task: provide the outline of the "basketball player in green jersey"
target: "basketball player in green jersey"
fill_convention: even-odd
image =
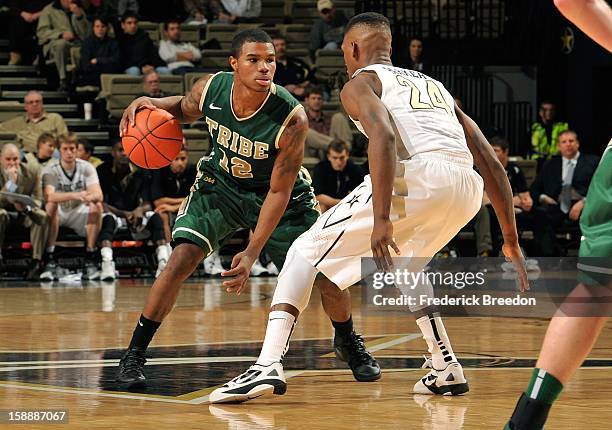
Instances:
[[[608,318],[609,309],[596,309],[595,314],[585,315],[586,308],[578,308],[572,297],[576,296],[582,302],[591,298],[602,303],[609,297],[612,286],[612,139],[608,144],[589,187],[584,208],[580,218],[580,227],[583,235],[579,249],[578,270],[578,285],[568,297],[566,310],[575,311],[580,316],[564,314],[564,304],[550,322],[537,363],[526,391],[521,395],[509,422],[505,425],[504,430],[541,430],[546,422],[550,408],[574,373],[586,359]],[[555,4],[564,15],[590,37],[612,53],[612,8],[602,0],[555,0]]]
[[[272,84],[275,68],[275,53],[271,38],[261,29],[249,29],[239,33],[233,38],[230,64],[234,73],[221,72],[199,79],[187,95],[154,99],[143,97],[137,99],[127,107],[120,124],[120,132],[125,133],[128,122],[133,123],[136,110],[162,108],[182,122],[190,123],[204,116],[213,142],[213,149],[209,157],[202,158],[198,164],[198,173],[190,194],[180,207],[173,231],[174,250],[165,269],[153,284],[128,349],[122,357],[116,379],[123,389],[144,385],[145,352],[155,332],[174,305],[183,281],[190,276],[204,258],[219,248],[225,239],[240,228],[250,228],[254,233],[246,249],[234,257],[229,271],[222,273],[228,280],[223,283],[228,292],[241,293],[245,287],[251,268],[264,246],[277,267],[282,268],[287,251],[294,240],[311,226],[319,216],[309,176],[302,164],[305,137],[308,130],[308,119],[301,105],[283,88]],[[334,345],[338,357],[348,361],[356,380],[369,381],[380,379],[380,367],[366,349],[360,336],[353,331],[350,310],[350,297],[325,278],[320,284],[324,308],[330,317],[336,330]]]

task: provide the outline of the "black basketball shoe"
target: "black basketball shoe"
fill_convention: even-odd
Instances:
[[[336,335],[334,339],[334,348],[336,357],[342,361],[347,362],[356,380],[362,382],[376,381],[381,378],[381,370],[379,365],[372,355],[367,351],[362,337],[353,331],[346,338]]]
[[[145,350],[136,347],[132,347],[127,350],[122,357],[119,364],[119,369],[115,379],[120,385],[122,389],[127,389],[146,386],[146,378],[143,372],[143,369],[146,362],[145,354]]]

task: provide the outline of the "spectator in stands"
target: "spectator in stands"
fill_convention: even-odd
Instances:
[[[348,118],[343,112],[336,112],[331,116],[322,110],[323,102],[323,90],[319,87],[310,87],[306,89],[305,98],[306,111],[309,121],[309,129],[306,140],[305,150],[307,155],[316,157],[320,159],[324,159],[324,155],[328,148],[330,143],[335,139],[351,144],[353,137]]]
[[[70,48],[80,46],[81,42],[91,34],[91,24],[87,19],[80,0],[55,0],[43,9],[39,18],[37,29],[38,41],[42,48],[45,59],[53,60],[57,69],[60,80],[59,92],[69,90],[66,67],[70,60]]]
[[[201,53],[199,49],[192,44],[187,42],[181,42],[181,31],[180,22],[174,18],[164,23],[164,32],[166,39],[161,41],[159,47],[159,55],[163,61],[167,63],[170,70],[176,75],[181,75],[190,72],[197,72],[203,70],[195,68],[195,64],[198,64],[201,58]]]
[[[112,25],[116,35],[120,34],[121,27],[120,26],[122,16],[128,12],[130,12],[138,16],[139,10],[139,5],[138,0],[102,0],[94,16],[103,16],[108,18]]]
[[[120,63],[119,46],[116,40],[108,36],[109,23],[107,19],[103,17],[95,17],[93,27],[93,34],[86,38],[83,42],[81,50],[80,70],[81,74],[80,81],[81,85],[87,85],[100,86],[100,75],[104,73],[120,73],[122,69]]]
[[[171,241],[171,229],[174,223],[175,218],[181,204],[188,195],[196,175],[196,169],[195,165],[188,163],[188,150],[184,146],[172,163],[167,167],[153,171],[153,178],[151,188],[152,199],[155,207],[155,212],[159,214],[163,222],[164,231],[167,243]]]
[[[62,116],[56,113],[47,113],[44,108],[43,98],[40,92],[32,90],[28,92],[24,98],[24,103],[25,115],[21,115],[6,121],[0,124],[0,131],[15,133],[17,136],[18,146],[26,152],[35,152],[37,149],[37,142],[39,135],[45,132],[50,133],[56,137],[62,134],[69,132]]]
[[[42,202],[42,193],[40,172],[30,170],[25,163],[20,162],[20,152],[16,145],[9,143],[3,146],[0,155],[0,190],[24,195],[29,197],[34,201],[32,206],[19,201],[0,196],[0,252],[4,242],[6,229],[10,226],[18,225],[29,229],[32,248],[32,259],[25,278],[29,280],[38,278],[48,227],[48,217],[45,211],[41,208]],[[0,253],[0,266],[2,263],[2,257]]]
[[[542,244],[555,242],[555,230],[548,222],[544,209],[540,207],[534,207],[525,176],[519,165],[509,161],[509,143],[505,138],[493,137],[490,142],[499,160],[504,167],[510,183],[513,194],[516,221],[519,232],[523,230],[533,230],[535,238],[532,249],[532,255],[536,256],[551,255]],[[492,206],[488,203],[487,208],[491,218],[491,228],[493,240],[493,247],[499,254],[502,244],[500,227]],[[532,269],[532,264],[537,261],[527,259],[527,266],[528,270]]]
[[[154,98],[162,98],[170,95],[161,90],[160,83],[160,76],[155,72],[153,71],[148,73],[143,76],[143,93],[140,95]]]
[[[256,22],[261,13],[261,0],[220,0],[222,10],[220,11],[216,22],[221,23],[232,23],[236,24],[241,23]]]
[[[556,156],[545,162],[531,187],[531,194],[533,201],[538,203],[546,212],[547,223],[557,229],[565,225],[578,226],[578,221],[583,208],[588,188],[595,170],[598,164],[598,156],[583,154],[579,152],[580,142],[575,131],[569,129],[560,133],[558,148],[560,155]],[[540,238],[543,255],[558,255],[555,249],[554,238]]]
[[[184,9],[189,16],[184,22],[188,24],[205,24],[208,22],[212,22],[218,18],[219,12],[221,12],[222,8],[218,0],[184,0]]]
[[[169,245],[166,244],[162,219],[153,209],[150,188],[151,179],[148,171],[138,168],[130,163],[120,140],[113,142],[112,153],[113,161],[102,163],[97,169],[104,197],[104,215],[102,221],[102,226],[98,239],[101,245],[101,255],[102,259],[101,280],[111,280],[115,278],[115,269],[113,260],[112,241],[119,228],[127,227],[132,238],[136,240],[152,239],[156,246],[156,254],[158,262],[156,278],[165,267],[170,254]]]
[[[79,138],[77,142],[78,143],[77,152],[77,157],[82,160],[89,162],[95,169],[103,162],[100,158],[93,156],[94,149],[94,145],[89,142],[87,138]]]
[[[286,39],[281,35],[272,37],[275,49],[276,59],[276,70],[274,74],[274,83],[283,86],[295,97],[299,100],[303,100],[306,87],[310,85],[310,78],[311,72],[310,68],[305,62],[300,59],[295,57],[287,56],[286,49]]]
[[[343,11],[336,9],[332,1],[328,0],[318,0],[317,6],[320,16],[313,24],[310,35],[310,49],[312,53],[319,49],[334,50],[339,49],[342,42],[345,25],[349,22]]]
[[[132,12],[128,11],[122,17],[121,23],[122,33],[118,39],[120,52],[121,63],[125,73],[136,76],[148,73],[155,70],[160,74],[171,74],[170,70],[161,59],[158,54],[158,50],[149,36],[146,32],[138,28],[138,17]]]
[[[568,123],[555,121],[556,113],[556,105],[549,101],[544,101],[540,104],[539,115],[540,120],[532,124],[531,133],[531,158],[539,161],[538,167],[541,167],[542,163],[558,153],[558,147],[560,134],[569,128]]]
[[[327,160],[321,161],[315,166],[313,174],[313,188],[322,213],[334,206],[364,180],[364,172],[360,166],[355,165],[349,158],[350,154],[350,150],[349,146],[346,142],[338,140],[334,140],[328,145],[327,156]]]
[[[409,56],[408,63],[406,68],[428,74],[430,73],[429,66],[423,59],[423,40],[417,37],[412,37],[409,42]]]
[[[58,140],[60,156],[60,160],[54,160],[43,169],[43,190],[47,213],[50,219],[50,224],[47,242],[47,262],[40,276],[41,281],[50,281],[58,278],[58,267],[55,260],[54,252],[59,230],[62,226],[70,228],[78,235],[86,238],[86,249],[83,279],[94,279],[97,272],[95,245],[99,230],[102,212],[102,193],[95,168],[90,164],[77,158],[77,139],[75,134],[59,136]]]
[[[42,10],[49,2],[49,0],[11,0],[9,3],[11,16],[8,22],[9,47],[10,55],[8,65],[31,64],[36,55],[36,30],[39,18]]]
[[[53,155],[57,148],[57,140],[51,133],[42,133],[37,140],[37,149],[36,153],[30,152],[26,154],[25,159],[28,169],[29,169],[35,172],[41,171],[46,166],[53,160]]]

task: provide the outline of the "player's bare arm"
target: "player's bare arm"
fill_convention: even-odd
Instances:
[[[555,5],[561,11],[563,15],[577,26],[586,34],[610,52],[612,52],[612,10],[608,4],[603,0],[554,0]]]
[[[341,93],[342,103],[347,113],[353,118],[359,120],[369,139],[368,154],[373,193],[374,225],[371,240],[373,256],[378,268],[382,270],[387,270],[393,265],[388,247],[392,247],[399,256],[400,251],[393,239],[393,228],[390,218],[391,198],[395,173],[396,154],[395,143],[395,136],[388,112],[380,98],[382,84],[375,74],[365,71],[346,84]]]
[[[519,277],[521,291],[529,290],[524,258],[520,249],[516,227],[512,190],[504,168],[496,156],[491,146],[484,136],[476,123],[455,105],[455,110],[458,119],[464,130],[468,147],[474,158],[475,163],[484,180],[485,190],[492,204],[500,224],[504,241],[502,249],[504,255],[514,263]]]
[[[234,278],[224,282],[228,292],[235,292],[239,294],[244,288],[249,275],[251,266],[257,258],[273,231],[277,226],[285,211],[294,185],[303,160],[304,144],[308,130],[308,119],[303,109],[299,109],[292,118],[279,139],[279,152],[276,158],[272,172],[270,183],[270,188],[262,205],[254,233],[245,251],[236,255],[232,261],[231,270],[224,272],[221,276],[233,276]]]
[[[134,100],[124,111],[119,127],[121,136],[126,133],[128,123],[133,125],[136,112],[141,109],[155,109],[157,108],[166,110],[182,123],[190,123],[195,121],[202,116],[199,106],[200,100],[205,87],[212,75],[206,75],[195,83],[190,91],[184,96],[173,96],[161,98],[140,97]]]

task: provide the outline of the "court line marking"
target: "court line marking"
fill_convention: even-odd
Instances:
[[[79,352],[84,351],[88,352],[112,350],[126,350],[127,343],[119,346],[115,346],[94,348],[77,348],[55,349],[38,350],[34,349],[28,350],[4,350],[0,349],[0,354],[19,354],[42,353],[71,352]],[[164,348],[188,346],[226,345],[236,344],[257,343],[263,343],[263,333],[262,338],[258,340],[247,340],[208,342],[185,343],[153,345],[149,348]],[[364,337],[364,339],[392,336],[397,336],[410,335],[410,333],[394,333],[390,334],[370,334]],[[292,342],[301,341],[324,340],[330,340],[334,338],[328,336],[326,337],[320,337],[292,339]]]
[[[116,367],[120,359],[107,359],[105,360],[78,360],[61,363],[42,365],[0,367],[0,372],[7,372],[25,370],[56,369],[71,368]],[[230,356],[226,357],[220,356],[214,357],[197,357],[165,358],[157,358],[147,359],[147,365],[191,364],[212,363],[225,362],[248,362],[257,360],[258,357],[248,356]]]

